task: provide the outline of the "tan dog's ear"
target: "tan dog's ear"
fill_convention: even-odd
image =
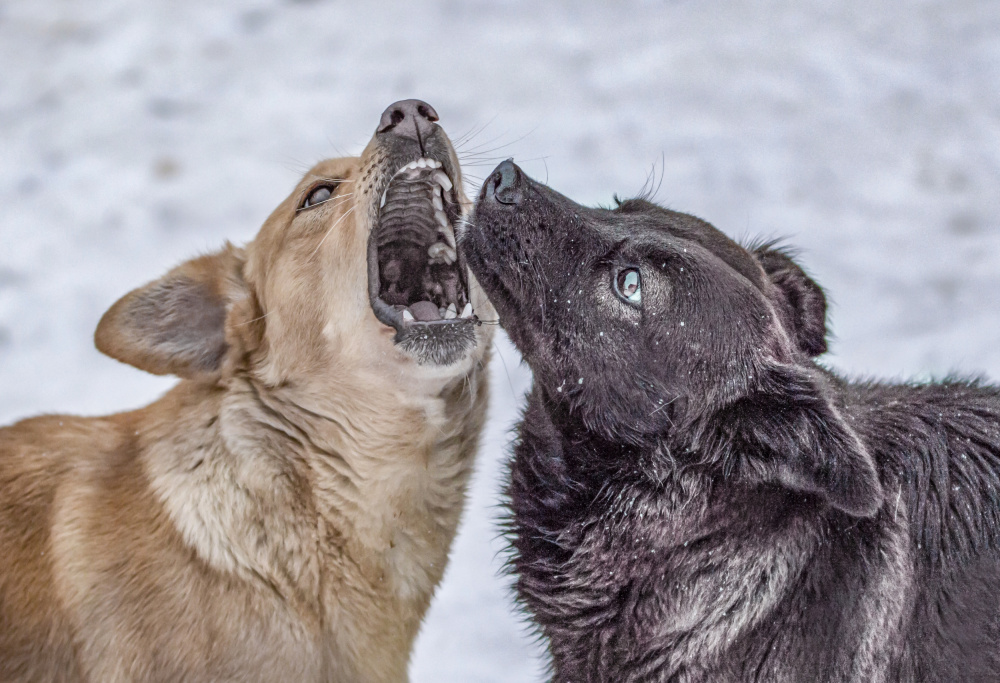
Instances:
[[[185,262],[157,280],[133,291],[118,300],[103,316],[95,333],[95,344],[100,351],[111,357],[157,375],[172,374],[191,379],[207,379],[219,374],[228,348],[225,331],[226,318],[231,305],[246,295],[241,275],[242,256],[239,250],[228,244],[222,251]]]

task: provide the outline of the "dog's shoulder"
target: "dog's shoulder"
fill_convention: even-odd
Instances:
[[[53,541],[52,523],[60,504],[60,493],[68,487],[80,486],[80,481],[75,476],[85,469],[88,461],[100,461],[103,449],[113,450],[120,440],[119,431],[108,420],[59,415],[48,415],[24,420],[0,430],[0,544],[0,621],[0,680],[75,680],[79,677],[68,612],[64,609],[54,578],[59,564]],[[46,642],[50,656],[43,660],[34,657],[31,646]]]
[[[899,515],[899,505],[905,505],[913,532],[913,541],[932,568],[967,561],[973,551],[1000,545],[1000,507],[997,493],[1000,489],[1000,387],[973,380],[948,379],[940,382],[903,384],[865,382],[848,385],[846,412],[873,453],[887,488],[886,505]]]
[[[65,415],[46,415],[23,420],[0,430],[0,488],[8,506],[47,505],[69,471],[79,472],[93,463],[101,463],[108,455],[119,451],[123,440],[123,424],[111,418],[88,418]],[[47,520],[41,518],[35,521],[40,524]]]

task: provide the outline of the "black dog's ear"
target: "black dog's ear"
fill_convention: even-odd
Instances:
[[[743,465],[742,471],[754,478],[779,484],[789,489],[820,495],[832,506],[854,517],[871,517],[881,508],[884,494],[873,458],[856,433],[825,394],[823,380],[804,368],[783,365],[771,368],[762,390],[738,402],[726,410],[723,429],[733,458]]]
[[[218,375],[229,347],[225,327],[230,306],[242,296],[242,257],[238,249],[228,246],[225,250],[185,262],[159,279],[135,290],[121,298],[104,314],[95,332],[95,344],[100,351],[118,360],[154,374],[171,374],[190,379],[206,379]]]
[[[784,325],[801,350],[812,358],[827,351],[826,299],[822,290],[792,259],[788,253],[770,243],[754,248],[753,253],[776,288],[779,299],[777,303]]]

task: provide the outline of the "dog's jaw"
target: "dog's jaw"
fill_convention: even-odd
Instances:
[[[357,201],[365,206],[360,212],[367,237],[368,301],[377,321],[395,331],[393,346],[403,356],[426,368],[438,367],[461,372],[467,362],[479,356],[490,335],[481,324],[494,318],[494,311],[467,267],[463,253],[457,249],[455,229],[468,215],[471,204],[463,192],[459,165],[453,147],[437,125],[418,145],[401,137],[378,132],[362,155]]]
[[[469,289],[469,274],[462,256],[457,252],[454,225],[464,215],[455,184],[441,161],[422,157],[404,165],[391,176],[381,192],[376,222],[371,227],[368,246],[369,301],[378,320],[396,330],[395,342],[398,348],[421,364],[450,365],[461,360],[476,344],[475,327],[478,323]]]

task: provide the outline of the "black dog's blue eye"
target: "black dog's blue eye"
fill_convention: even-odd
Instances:
[[[615,279],[615,285],[616,293],[627,302],[637,305],[641,303],[641,277],[638,269],[632,268],[629,268],[619,271]]]
[[[336,190],[336,184],[324,184],[312,189],[299,208],[300,210],[308,208],[327,201],[331,198]]]

